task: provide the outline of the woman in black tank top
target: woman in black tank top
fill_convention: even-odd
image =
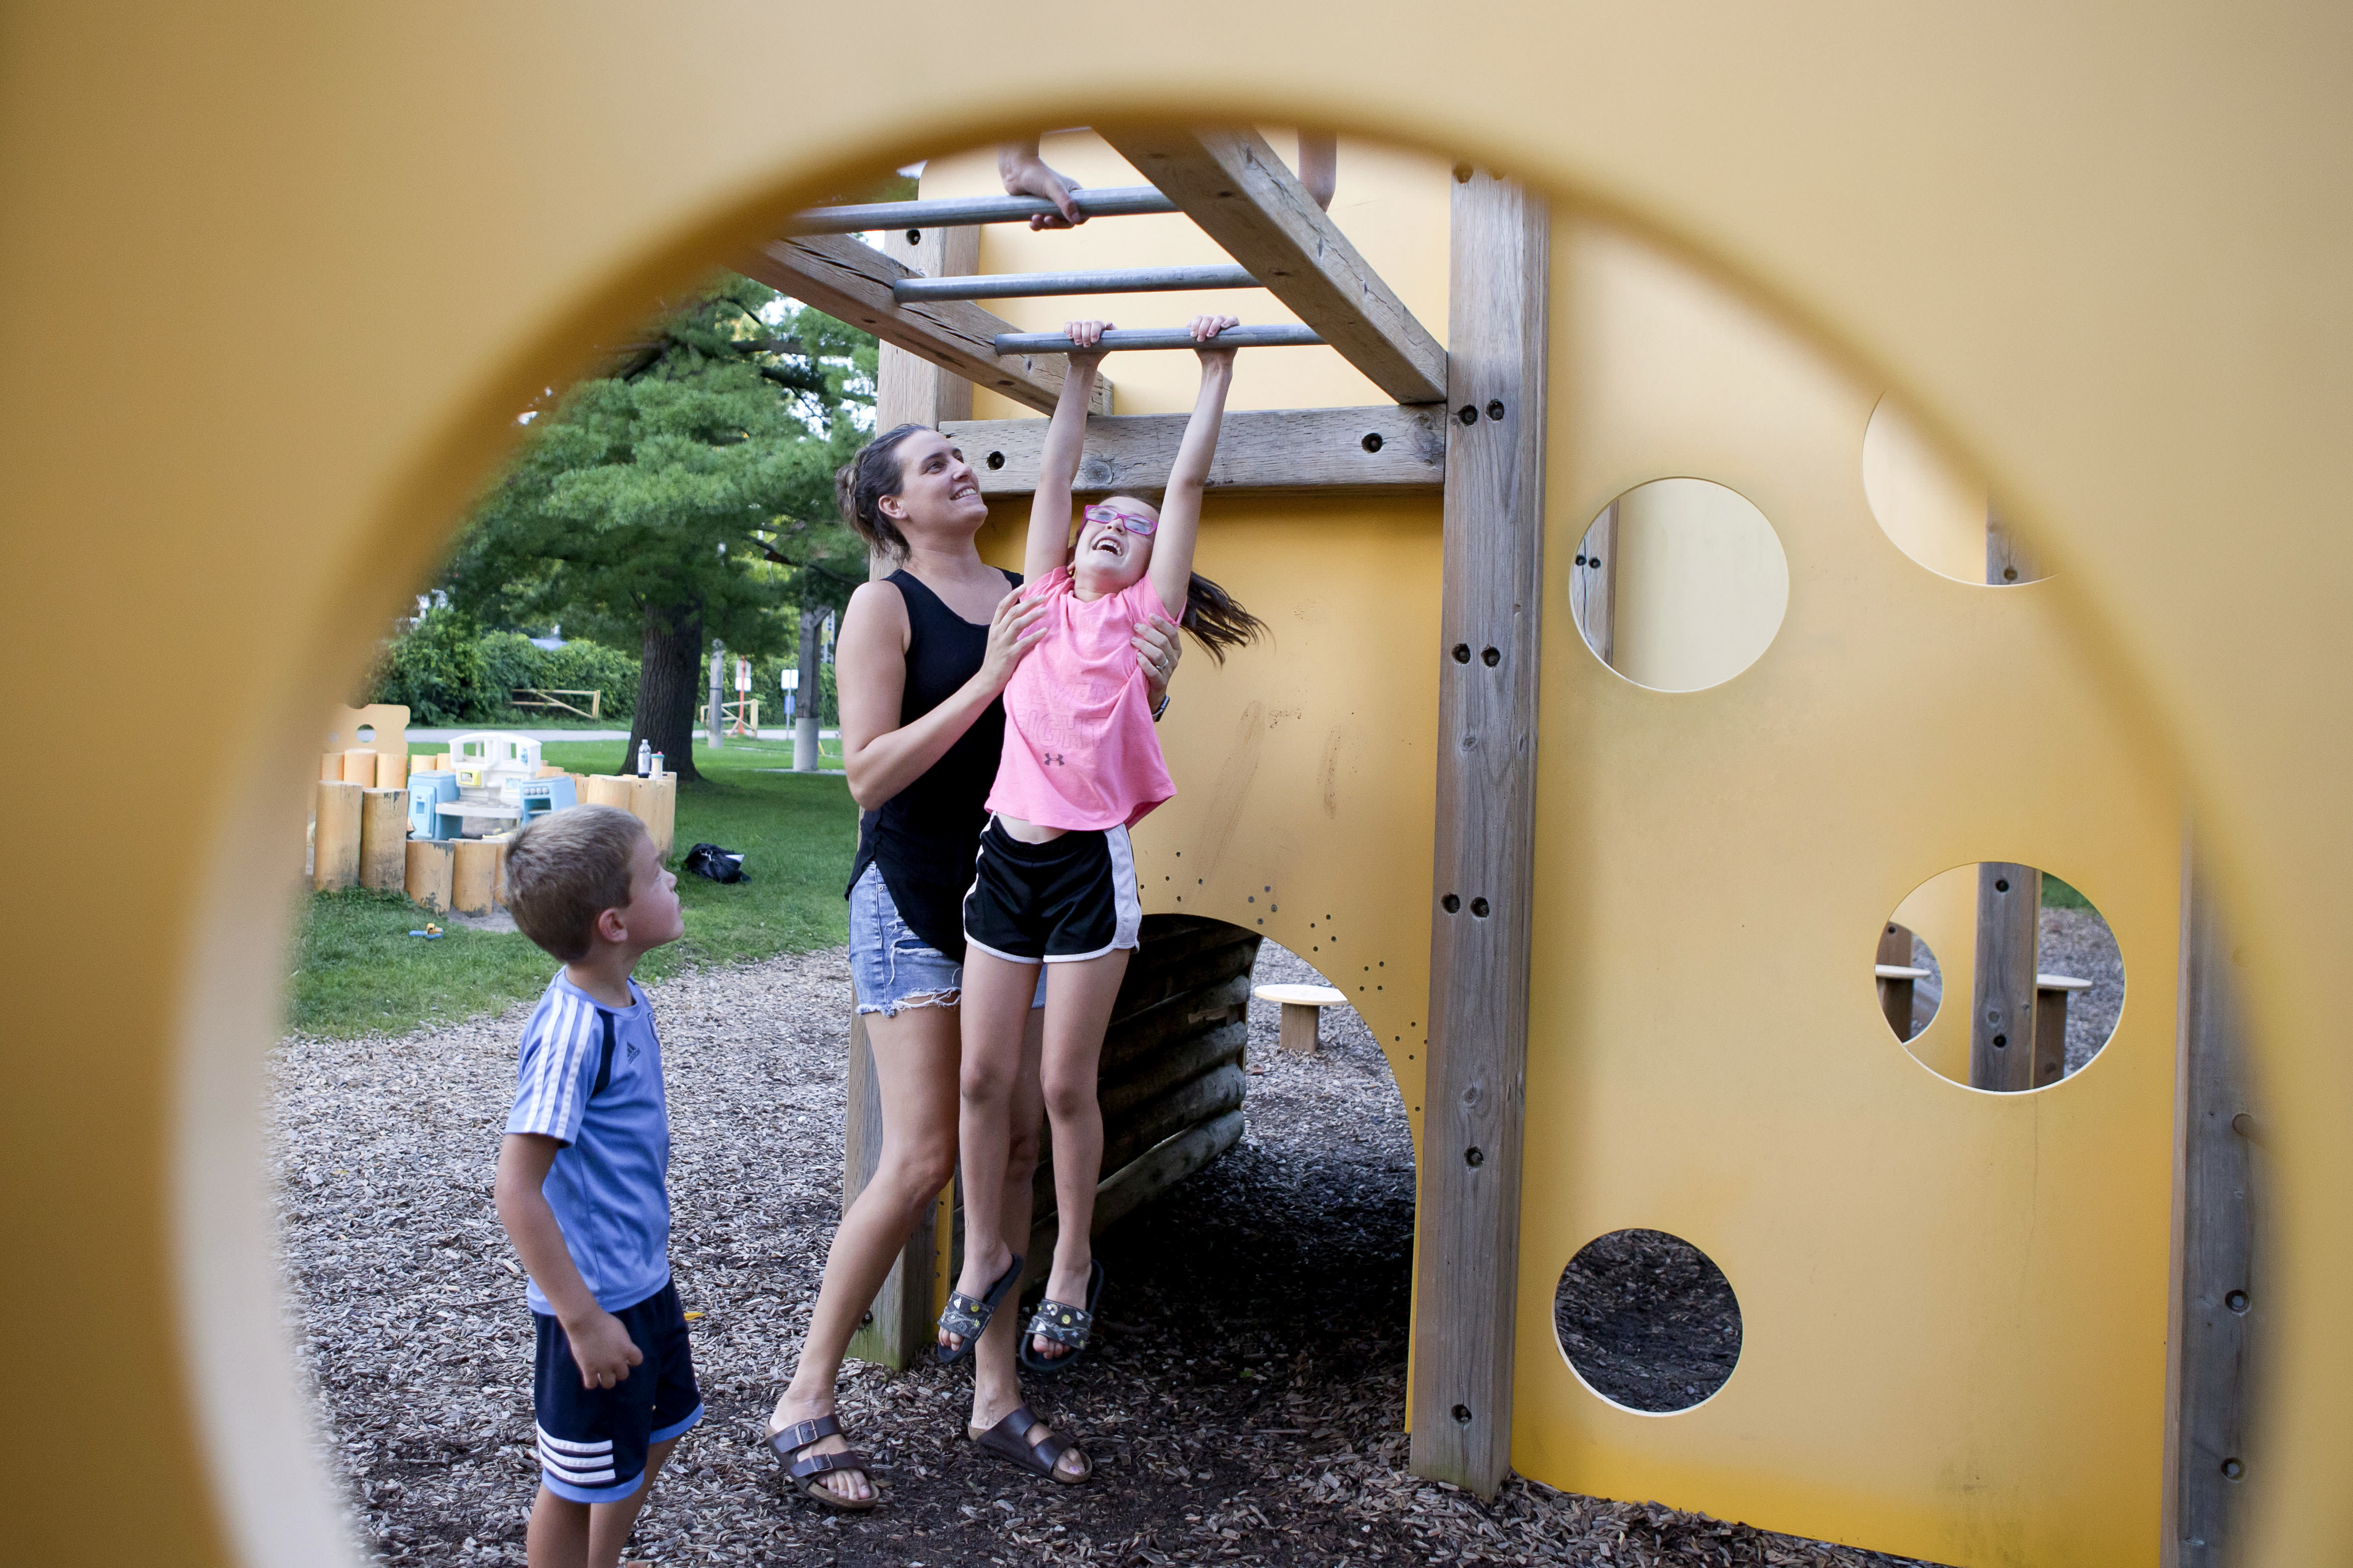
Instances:
[[[899,570],[853,594],[836,645],[845,763],[851,794],[864,809],[852,882],[854,912],[863,901],[912,933],[881,954],[853,952],[853,963],[890,994],[859,997],[882,1103],[883,1138],[877,1169],[839,1226],[797,1369],[769,1423],[770,1439],[789,1481],[818,1502],[855,1510],[873,1506],[874,1491],[847,1448],[833,1420],[835,1380],[850,1339],[911,1234],[955,1172],[960,1060],[961,897],[968,886],[1003,742],[1002,689],[1037,635],[1039,605],[1020,606],[1011,592],[1020,578],[982,563],[974,541],[987,514],[975,475],[951,443],[931,427],[906,425],[876,437],[837,477],[844,518]],[[1016,1367],[1017,1313],[996,1318],[975,1349],[974,1436],[1001,1426],[1061,1482],[1085,1479],[1090,1461],[1025,1413]],[[1015,1138],[1007,1176],[1004,1235],[1026,1236],[1042,1105],[1032,1038],[1028,1079],[1016,1089]],[[1136,646],[1156,703],[1177,660],[1176,627],[1162,620],[1137,634]]]

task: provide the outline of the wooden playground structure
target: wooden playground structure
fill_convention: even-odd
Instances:
[[[10,1240],[40,1287],[14,1309],[34,1422],[7,1445],[23,1552],[59,1563],[310,1565],[353,1561],[283,1341],[256,1116],[283,984],[289,881],[323,713],[516,439],[515,413],[728,256],[795,258],[942,357],[892,356],[885,398],[949,421],[1018,510],[1025,417],[1055,385],[1055,356],[995,338],[1050,332],[1067,311],[1022,295],[899,300],[900,282],[1078,270],[1239,267],[1269,289],[1244,319],[1323,342],[1246,353],[1201,564],[1276,626],[1277,647],[1184,670],[1166,732],[1181,794],[1137,839],[1159,913],[1276,937],[1344,989],[1387,1047],[1420,1149],[1424,1221],[1411,1418],[1421,1465],[1664,1500],[1959,1563],[2328,1563],[2353,1535],[2353,1342],[2342,1332],[2353,1069],[2326,978],[2353,942],[2352,715],[2347,383],[2342,18],[2318,6],[2116,19],[2081,7],[1677,9],[1512,5],[1460,17],[1267,4],[1237,16],[1075,6],[909,11],[889,68],[800,73],[792,93],[722,89],[672,14],[589,0],[555,29],[529,7],[288,22],[267,6],[113,11],[35,0],[15,19],[9,104],[12,579],[5,676],[17,734],[74,737],[88,836],[27,835],[12,953]],[[1964,1008],[1905,1042],[1883,1016],[1877,942],[1928,879],[1988,865],[2041,868],[2097,901],[2133,976],[2115,1036],[2089,1067],[2025,1093],[1973,1089]],[[1617,581],[1610,663],[1579,636],[1570,579],[1588,529],[1623,496],[1670,477],[1736,491],[1778,536],[1788,597],[1766,647],[1736,678],[1690,690],[1640,681],[1641,584]],[[1720,1265],[1744,1316],[1740,1363],[1713,1398],[1669,1416],[1618,1408],[1582,1384],[1548,1330],[1555,1281],[1588,1239],[1633,1226],[1680,1235]],[[1153,188],[1165,205],[1058,234],[910,226],[876,264],[789,220],[933,151],[1084,123],[1110,142],[1047,152],[1092,187]],[[1892,397],[2034,545],[1994,571],[1981,492],[1975,563],[1924,569],[1869,489],[1867,432]],[[1323,224],[1176,127],[1304,121],[1387,139],[1348,142],[1330,222],[1371,275],[1275,272]],[[125,443],[121,378],[88,348],[154,236],[142,300],[189,338],[206,388]],[[1182,401],[1180,354],[1113,357],[1094,470],[1105,485],[1147,479]],[[147,742],[86,731],[86,698],[191,664],[225,673],[162,791]],[[797,15],[790,45],[816,60],[871,59],[872,18],[856,9]],[[997,198],[987,157],[935,161],[925,198]],[[1975,925],[1967,902],[1916,924],[1953,978]],[[1182,289],[1124,328],[1182,320]],[[15,771],[20,821],[47,770]]]
[[[1016,536],[1060,374],[1056,315],[1239,310],[1246,348],[1204,515],[1203,569],[1270,616],[1275,643],[1189,670],[1166,731],[1180,795],[1135,835],[1148,910],[1279,936],[1338,984],[1388,1048],[1420,1152],[1410,1425],[1416,1469],[1490,1494],[1513,1468],[1574,1490],[1647,1498],[1948,1562],[2147,1563],[2163,1506],[2215,1537],[2231,1479],[2207,1456],[2237,1451],[2243,1315],[2220,1305],[2250,1268],[2242,1147],[2194,1143],[2181,1187],[2198,1244],[2173,1263],[2176,1017],[2165,983],[2140,984],[2096,1068],[2062,1083],[2067,998],[2089,984],[2037,966],[2040,864],[2093,886],[2140,976],[2185,965],[2182,799],[2143,770],[1982,489],[1922,456],[1864,454],[1881,398],[1716,284],[1604,222],[1563,214],[1490,172],[1352,145],[1342,184],[1349,230],[1314,205],[1267,133],[1229,130],[1052,137],[1048,160],[1085,180],[1083,229],[1039,234],[1017,226],[1042,204],[997,195],[986,159],[932,159],[920,201],[803,213],[747,269],[884,339],[878,426],[934,422],[957,440],[999,513],[984,552]],[[1694,1241],[1731,1279],[1745,1323],[1742,1360],[1725,1389],[1671,1419],[1620,1409],[1581,1383],[1553,1336],[1550,1301],[1567,1258],[1598,1234],[1640,1226]],[[1782,594],[1751,667],[1695,690],[1657,674],[1662,594],[1629,496],[1678,474],[1724,484],[1770,520]],[[1241,1079],[1214,1048],[1140,1087],[1124,1000],[1105,1069],[1105,1098],[1160,1113],[1106,1165],[1107,1194],[1176,1179],[1239,1137]],[[1078,486],[1088,494],[1158,483],[1182,427],[1187,356],[1117,352],[1108,361]],[[1960,969],[1967,1011],[1914,1038],[1910,931],[1888,921],[1910,885],[1972,858],[1982,862]],[[859,1348],[894,1365],[920,1352],[945,1289],[954,1233],[945,1194],[935,1228],[913,1241]],[[2180,1125],[2242,1111],[2227,1004],[2179,1034],[2191,1091]],[[1880,488],[1945,489],[1974,506],[1982,587],[1930,570],[1925,505],[1866,495],[1868,466]],[[1943,719],[1890,749],[1882,716],[1906,689]],[[867,1176],[878,1110],[856,1092],[845,1197]],[[1183,332],[1147,325],[1106,335],[1120,351],[1186,348]],[[1239,1018],[1224,972],[1200,979],[1198,1015]],[[1169,965],[1146,941],[1136,988],[1166,994]],[[1659,978],[1706,952],[1706,986]],[[1967,1068],[1935,1059],[1959,1029]],[[1968,742],[1999,731],[1999,764]]]

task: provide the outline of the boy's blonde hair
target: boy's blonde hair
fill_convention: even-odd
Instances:
[[[508,905],[519,930],[553,956],[569,964],[590,952],[596,920],[604,910],[625,907],[630,902],[630,862],[638,840],[647,835],[645,826],[631,813],[607,805],[579,805],[551,813],[522,829],[510,843],[507,858]]]

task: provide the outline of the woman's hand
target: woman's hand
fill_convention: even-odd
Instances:
[[[1047,608],[1042,599],[1023,600],[1018,589],[1008,591],[993,612],[982,667],[974,679],[993,695],[1002,691],[1023,657],[1046,633],[1041,622]]]
[[[1136,625],[1132,640],[1147,683],[1147,699],[1152,707],[1158,708],[1181,656],[1178,625],[1156,615],[1148,623]]]
[[[1104,351],[1096,348],[1103,333],[1114,325],[1110,321],[1087,320],[1065,321],[1064,333],[1077,348],[1067,357],[1073,363],[1082,361],[1098,362]]]
[[[1194,317],[1188,325],[1188,331],[1199,346],[1197,351],[1206,371],[1212,367],[1230,368],[1237,350],[1214,346],[1219,333],[1240,324],[1238,317],[1230,315],[1204,314]]]

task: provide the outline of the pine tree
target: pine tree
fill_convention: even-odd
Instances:
[[[480,502],[444,580],[453,604],[490,626],[564,624],[568,633],[640,651],[642,672],[622,771],[631,771],[642,738],[687,779],[698,776],[689,744],[712,640],[745,656],[792,647],[804,606],[839,607],[865,574],[864,546],[837,518],[831,475],[865,437],[851,411],[871,404],[876,340],[739,277],[725,275],[591,379],[522,416],[533,428],[516,461]]]

